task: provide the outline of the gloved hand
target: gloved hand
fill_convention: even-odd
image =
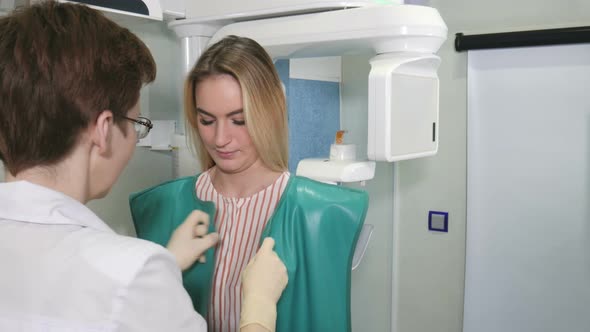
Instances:
[[[208,249],[217,244],[220,236],[216,233],[207,234],[209,226],[209,216],[205,212],[198,210],[194,210],[185,220],[182,224],[177,227],[168,243],[167,248],[175,257],[180,268],[184,271],[193,265],[198,258],[201,263],[205,262],[204,252]]]
[[[272,238],[265,238],[261,247],[257,253],[252,259],[242,274],[242,299],[240,329],[251,324],[257,324],[272,332],[274,332],[276,327],[276,305],[288,281],[287,269],[276,253],[273,251],[274,241]]]

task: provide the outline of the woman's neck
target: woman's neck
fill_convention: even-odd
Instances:
[[[215,166],[210,170],[210,174],[213,185],[216,191],[225,197],[240,198],[249,197],[266,188],[276,181],[277,179],[283,172],[271,170],[259,162],[257,162],[248,168],[238,173],[226,173]]]

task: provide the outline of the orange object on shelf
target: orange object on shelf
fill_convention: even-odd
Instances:
[[[335,144],[343,144],[343,140],[344,134],[345,133],[347,132],[344,130],[338,130],[336,133],[335,140]]]

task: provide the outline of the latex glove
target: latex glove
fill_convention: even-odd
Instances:
[[[240,329],[251,324],[258,324],[272,332],[276,329],[276,305],[282,293],[288,282],[287,269],[274,250],[273,252],[274,242],[273,238],[266,238],[258,252],[252,259],[242,274],[242,299]]]
[[[175,257],[180,268],[184,271],[193,265],[198,258],[201,263],[205,262],[204,252],[218,243],[219,237],[218,233],[211,233],[207,234],[209,226],[209,217],[207,213],[199,210],[194,210],[185,220],[182,224],[177,227],[168,243],[167,248]]]

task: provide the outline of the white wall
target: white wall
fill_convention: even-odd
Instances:
[[[441,81],[439,153],[435,157],[399,162],[395,166],[395,191],[396,199],[395,214],[398,243],[395,252],[390,254],[393,260],[397,262],[398,273],[393,292],[397,294],[392,331],[401,332],[462,331],[465,249],[466,167],[466,53],[455,53],[453,46],[455,33],[482,33],[569,26],[590,25],[590,2],[584,0],[561,2],[542,0],[510,1],[506,0],[486,1],[441,0],[429,2],[438,9],[449,28],[449,38],[439,53],[443,61],[438,73]],[[429,210],[449,211],[449,234],[432,234],[427,231],[427,214]],[[379,176],[373,181],[382,181]]]

